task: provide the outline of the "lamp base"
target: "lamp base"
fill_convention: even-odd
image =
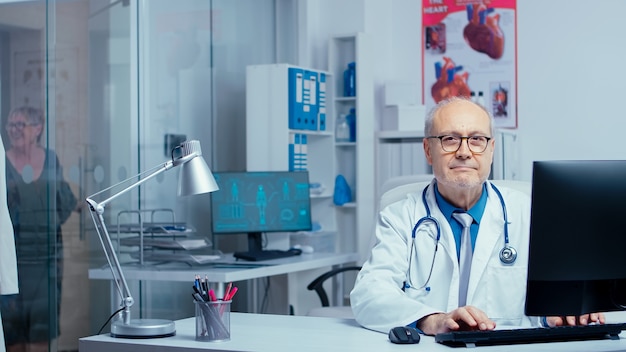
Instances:
[[[111,324],[111,337],[122,338],[134,338],[138,339],[145,338],[157,338],[174,336],[176,333],[174,321],[159,319],[131,319],[130,324],[125,324],[121,321],[116,321]]]

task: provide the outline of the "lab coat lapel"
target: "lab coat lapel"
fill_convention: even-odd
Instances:
[[[427,198],[431,211],[431,215],[437,219],[441,228],[441,236],[439,244],[444,250],[449,260],[456,264],[454,266],[455,269],[452,276],[452,282],[456,281],[458,287],[459,267],[456,250],[456,244],[450,225],[437,205],[434,190],[434,185],[435,181],[433,181],[429,187]]]
[[[502,207],[498,196],[488,184],[488,199],[479,229],[473,256],[467,298],[468,303],[472,302],[474,294],[478,285],[486,270],[487,265],[494,255],[494,250],[498,245],[503,246],[504,240],[504,216]]]
[[[434,193],[434,187],[432,183],[429,188],[427,197],[429,206],[431,210],[431,215],[437,219],[441,228],[441,235],[439,243],[440,247],[439,251],[440,255],[445,254],[446,259],[452,263],[451,267],[453,270],[449,277],[449,286],[448,303],[447,310],[449,311],[458,307],[459,293],[459,279],[460,273],[456,250],[456,244],[450,225],[437,205]],[[443,278],[435,278],[439,280]]]

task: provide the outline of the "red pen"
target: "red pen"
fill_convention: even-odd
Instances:
[[[232,288],[232,282],[229,282],[226,287],[225,292],[224,290],[223,300],[227,300],[228,295],[229,296],[231,288]]]
[[[238,289],[237,287],[233,287],[230,291],[227,297],[226,295],[224,298],[225,301],[228,301],[232,299],[236,293]]]

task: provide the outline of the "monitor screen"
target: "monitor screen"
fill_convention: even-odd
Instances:
[[[239,233],[248,233],[251,241],[249,251],[261,250],[260,235],[267,232],[279,232],[308,231],[312,228],[308,172],[304,171],[291,172],[285,171],[265,171],[261,172],[217,172],[213,174],[221,190],[211,193],[212,232],[216,234]]]
[[[528,316],[560,316],[623,310],[626,302],[626,161],[613,161],[595,160],[591,161],[539,161],[533,163],[531,221],[526,305],[525,310]]]

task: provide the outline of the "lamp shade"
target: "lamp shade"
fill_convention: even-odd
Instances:
[[[181,165],[181,169],[179,177],[178,194],[180,196],[185,196],[212,192],[218,190],[219,188],[208,166],[202,156],[198,155],[189,161]]]

